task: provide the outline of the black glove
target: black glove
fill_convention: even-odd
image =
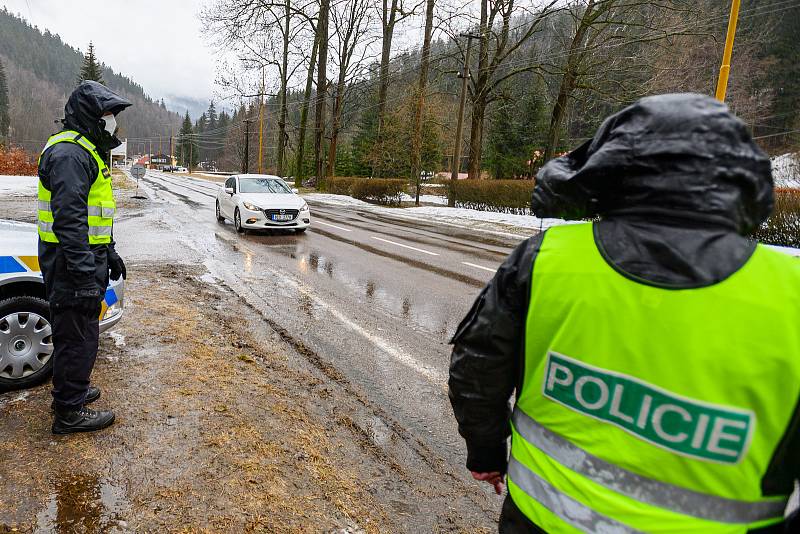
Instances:
[[[127,275],[126,267],[121,257],[119,256],[114,248],[108,248],[108,264],[110,272],[110,279],[115,281],[119,280],[120,276],[124,279],[126,279]]]

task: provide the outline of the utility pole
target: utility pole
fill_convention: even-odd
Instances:
[[[262,83],[260,95],[259,114],[259,140],[258,173],[262,175],[263,151],[263,130],[264,108],[265,73],[263,66],[262,68]]]
[[[189,138],[189,154],[188,169],[190,175],[192,173],[192,169],[193,147],[193,141],[191,135]]]
[[[730,65],[739,12],[740,0],[732,0],[732,4],[727,32],[726,41],[723,54],[723,58],[715,94],[716,98],[721,102],[725,101],[730,70]]]
[[[170,151],[170,165],[173,165],[173,134],[174,132],[172,127],[171,126],[170,133],[169,143]]]
[[[243,167],[243,174],[249,174],[249,140],[250,128],[249,126],[253,119],[244,119],[243,121],[245,124],[245,145]]]
[[[455,189],[460,169],[461,151],[463,128],[463,124],[468,83],[470,76],[469,63],[472,39],[480,39],[481,35],[469,34],[462,34],[459,36],[467,38],[467,46],[465,54],[463,70],[459,75],[462,79],[462,83],[454,149],[453,161],[451,167],[451,180],[448,198],[448,206],[455,207]]]

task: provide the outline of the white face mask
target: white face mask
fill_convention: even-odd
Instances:
[[[108,115],[102,117],[105,122],[105,126],[104,128],[107,132],[113,136],[114,133],[117,128],[117,123],[114,115]]]

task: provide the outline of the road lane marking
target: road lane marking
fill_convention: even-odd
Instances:
[[[347,232],[351,232],[353,230],[349,229],[348,229],[328,223],[323,222],[317,219],[314,222],[317,224],[321,224],[327,226],[343,231]]]
[[[373,239],[387,243],[426,254],[433,256],[438,256],[439,254],[425,250],[403,244],[381,238],[375,236],[371,236]]]
[[[475,268],[485,270],[491,272],[496,272],[496,269],[492,268],[490,268],[475,264],[468,262],[461,262],[462,264]]]

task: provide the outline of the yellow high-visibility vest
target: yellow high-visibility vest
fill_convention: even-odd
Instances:
[[[617,271],[597,247],[591,223],[550,228],[534,263],[527,325],[523,384],[514,411],[508,486],[513,501],[528,518],[549,533],[576,532],[626,532],[737,533],[782,521],[792,482],[765,494],[761,484],[795,415],[800,389],[800,261],[759,244],[747,263],[725,280],[706,287],[680,289],[659,287]]]
[[[50,137],[41,154],[57,143],[66,142],[77,144],[91,154],[98,166],[98,174],[89,191],[87,201],[88,243],[92,245],[99,244],[110,244],[112,237],[113,220],[116,208],[111,182],[111,173],[103,160],[98,153],[94,144],[77,132],[67,130]],[[55,243],[59,242],[53,230],[54,217],[51,206],[52,193],[44,186],[40,178],[38,186],[38,233],[41,240],[46,242]]]

